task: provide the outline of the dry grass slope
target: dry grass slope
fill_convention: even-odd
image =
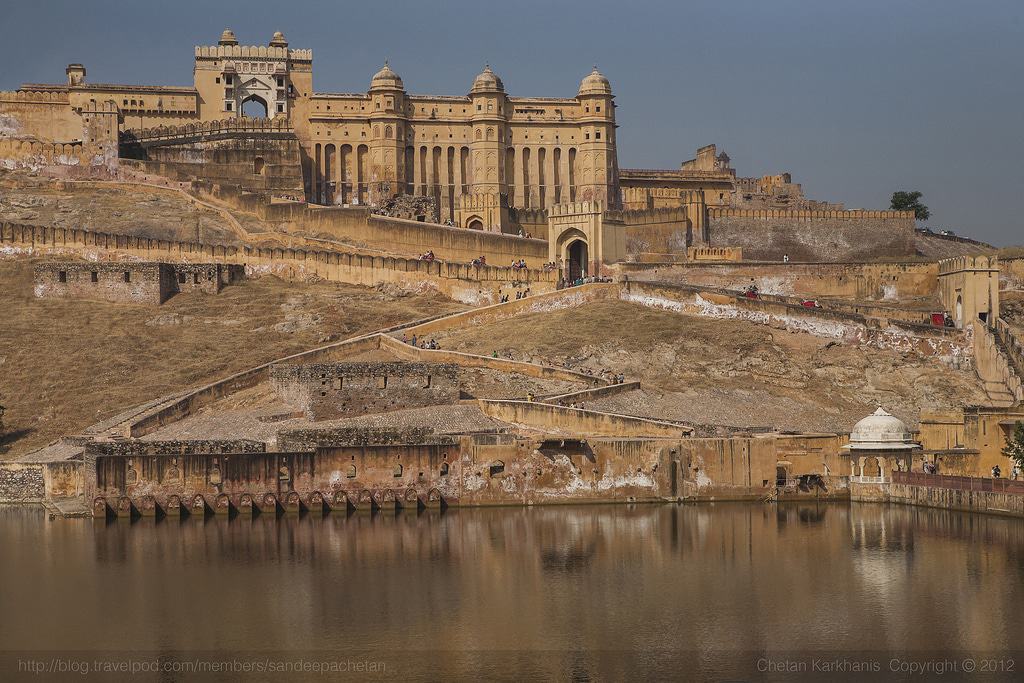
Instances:
[[[0,402],[8,408],[4,421],[8,433],[0,449],[0,458],[12,458],[142,402],[333,340],[432,315],[465,308],[437,294],[411,295],[333,283],[295,284],[267,277],[226,288],[219,296],[178,295],[159,307],[78,301],[39,300],[32,297],[31,262],[0,261]]]
[[[586,407],[682,420],[698,425],[767,426],[806,431],[845,431],[880,403],[914,425],[919,410],[946,409],[984,399],[972,370],[954,370],[933,359],[909,354],[846,346],[816,337],[772,329],[751,323],[708,319],[649,309],[621,301],[605,301],[557,312],[537,314],[451,333],[439,339],[446,348],[487,354],[511,352],[515,358],[591,368],[595,372],[605,369],[642,380],[643,391],[590,404]]]

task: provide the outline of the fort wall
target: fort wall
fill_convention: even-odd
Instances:
[[[244,265],[248,276],[271,274],[290,280],[302,280],[313,277],[334,281],[371,286],[384,282],[421,286],[425,282],[432,283],[442,292],[456,299],[474,302],[493,300],[492,288],[507,284],[524,283],[539,292],[554,289],[558,271],[488,266],[477,267],[467,264],[355,254],[337,251],[272,247],[241,247],[162,240],[74,229],[4,223],[0,227],[0,243],[30,249],[31,253],[68,255],[74,253],[109,260],[137,259],[177,263],[214,262]]]
[[[999,261],[1001,286],[1003,289],[1020,290],[1024,290],[1024,258],[1000,258]]]
[[[680,423],[567,407],[555,404],[512,400],[488,400],[480,399],[479,404],[484,414],[502,421],[542,430],[549,433],[591,437],[654,437],[675,438],[692,435],[693,429]]]
[[[588,440],[550,438],[528,439],[498,434],[463,437],[449,443],[393,444],[323,447],[307,452],[157,455],[97,457],[95,485],[86,495],[104,498],[101,508],[114,507],[126,496],[139,511],[147,507],[146,499],[163,508],[183,505],[194,511],[262,508],[268,492],[274,501],[271,508],[365,510],[441,504],[469,506],[585,502],[615,502],[690,499],[747,499],[760,496],[775,476],[776,448],[775,438],[689,439],[674,438],[654,439],[597,438]]]
[[[709,207],[706,212],[711,246],[741,247],[747,258],[758,260],[782,260],[785,255],[794,260],[852,261],[911,256],[915,254],[914,239],[915,218],[912,212],[854,210],[848,211],[815,211],[811,210],[751,209]]]
[[[243,266],[218,264],[186,264],[152,263],[133,261],[84,263],[74,262],[42,262],[34,265],[34,295],[39,298],[83,299],[127,303],[158,305],[177,293],[194,291],[215,295],[225,285],[242,279]]]
[[[605,214],[607,219],[622,223],[625,231],[626,247],[627,254],[632,255],[649,253],[666,254],[686,254],[686,249],[694,242],[693,224],[688,217],[686,208],[655,208],[640,210],[609,211]]]
[[[81,299],[128,303],[159,305],[170,296],[173,280],[173,274],[169,265],[154,263],[91,263],[60,262],[56,263],[39,263],[34,266],[34,295],[39,298]]]
[[[272,367],[270,377],[272,386],[283,401],[304,411],[307,418],[313,420],[325,420],[425,406],[456,403],[460,395],[457,366],[452,364],[405,362],[399,363],[359,363],[343,362],[328,364],[290,365],[280,364]]]

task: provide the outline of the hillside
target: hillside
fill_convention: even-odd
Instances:
[[[32,264],[25,261],[0,261],[0,304],[3,310],[3,328],[0,334],[0,403],[8,408],[4,420],[7,434],[0,442],[0,458],[9,459],[142,402],[326,342],[439,313],[459,311],[464,307],[437,294],[404,294],[389,287],[377,289],[330,283],[288,283],[269,276],[228,287],[219,295],[180,294],[158,307],[79,301],[41,300],[32,297]]]
[[[808,335],[786,332],[751,323],[686,316],[619,301],[602,301],[567,310],[529,315],[512,320],[449,333],[439,338],[444,348],[537,361],[596,371],[606,370],[642,380],[643,390],[591,403],[585,407],[681,420],[696,425],[725,425],[737,427],[771,427],[808,431],[844,431],[880,404],[909,423],[916,424],[919,410],[949,409],[984,399],[973,371],[951,369],[934,359],[912,354],[846,346]]]

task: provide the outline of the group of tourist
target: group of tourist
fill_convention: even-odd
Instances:
[[[519,231],[518,232],[518,236],[522,238],[532,239],[532,235],[530,232],[526,232],[520,227]]]
[[[515,270],[526,269],[527,267],[525,259],[519,259],[517,260],[513,260],[511,267]]]
[[[402,338],[402,342],[421,349],[434,350],[439,350],[441,347],[434,337],[428,340],[414,334],[410,339],[403,331]]]
[[[1020,478],[1021,472],[1020,466],[1015,463],[1011,471],[1011,480],[1017,480]],[[994,465],[991,470],[991,474],[992,478],[1001,478],[1002,473],[999,465]]]
[[[483,267],[487,265],[486,260],[486,255],[482,255],[476,258],[471,261],[471,265],[478,268]]]
[[[610,283],[614,281],[611,277],[593,276],[582,276],[575,279],[560,279],[557,285],[557,289],[563,289],[595,283]]]
[[[433,250],[429,250],[423,254],[419,258],[419,260],[431,262],[435,260],[435,256]]]

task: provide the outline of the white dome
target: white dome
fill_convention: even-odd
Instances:
[[[912,433],[904,422],[888,413],[880,406],[872,415],[868,416],[857,422],[850,434],[850,441],[849,448],[855,450],[864,450],[905,449],[919,447],[916,443],[912,441]]]
[[[600,72],[595,64],[591,73],[586,76],[581,82],[578,94],[578,96],[587,95],[611,95],[612,92],[609,80]]]
[[[402,79],[390,67],[386,59],[383,68],[374,75],[371,81],[371,90],[380,88],[404,90],[404,85]]]
[[[499,77],[493,72],[489,65],[485,65],[485,69],[475,78],[470,93],[504,91],[503,83]]]

